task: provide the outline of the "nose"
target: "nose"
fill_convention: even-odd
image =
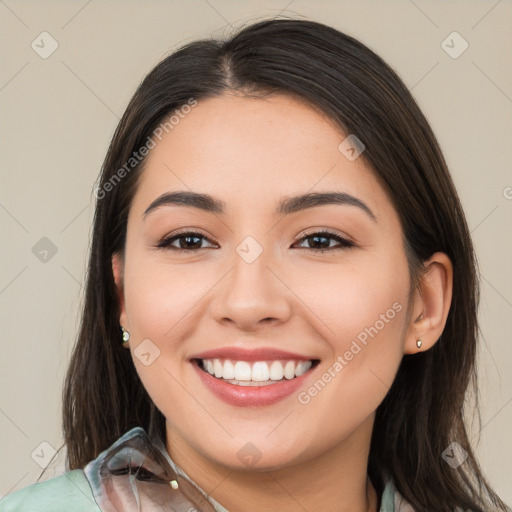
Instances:
[[[232,267],[219,284],[216,295],[211,304],[211,315],[213,319],[222,324],[230,324],[241,331],[250,332],[256,332],[269,325],[279,325],[286,322],[290,317],[292,309],[291,302],[293,295],[279,274],[279,266],[270,260],[265,251],[254,261],[249,263],[235,253]]]

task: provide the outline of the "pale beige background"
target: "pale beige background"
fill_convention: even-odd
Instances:
[[[382,2],[356,1],[230,1],[226,0],[162,1],[102,1],[32,2],[0,0],[1,66],[0,70],[1,154],[0,224],[2,231],[0,290],[1,331],[0,402],[1,455],[0,474],[0,496],[34,482],[42,471],[30,454],[50,452],[44,441],[57,448],[61,444],[60,403],[62,380],[76,332],[94,204],[92,190],[113,131],[139,81],[165,55],[180,44],[203,37],[227,35],[240,24],[281,13],[325,22],[362,40],[388,61],[413,91],[439,139],[459,191],[477,249],[482,275],[481,325],[484,339],[479,356],[483,429],[477,450],[487,476],[504,499],[512,504],[512,372],[512,243],[511,239],[512,201],[511,145],[512,137],[512,5],[511,1],[456,1],[398,0]],[[42,59],[30,46],[42,31],[49,32],[60,46],[48,59]],[[440,45],[451,32],[458,31],[470,46],[459,58],[453,60]],[[45,264],[31,250],[42,237],[48,237],[58,250]]]

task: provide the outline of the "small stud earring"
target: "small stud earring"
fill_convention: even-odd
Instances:
[[[416,344],[419,350],[420,347],[421,349],[422,344],[422,340],[420,339],[419,338],[416,342]]]
[[[122,344],[125,345],[127,344],[130,338],[130,334],[129,332],[125,330],[123,326],[121,326],[122,333]]]

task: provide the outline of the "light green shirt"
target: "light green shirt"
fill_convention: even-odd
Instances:
[[[196,485],[191,478],[172,461],[161,439],[155,436],[149,437],[141,427],[136,427],[127,432],[83,469],[75,469],[45,481],[33,484],[12,493],[0,500],[0,512],[135,512],[141,510],[145,512],[169,511],[184,512],[230,512]],[[381,499],[381,506],[379,512],[414,512],[389,480],[386,484]]]

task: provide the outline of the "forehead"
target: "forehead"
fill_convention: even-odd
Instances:
[[[174,190],[188,190],[207,193],[223,200],[234,213],[238,209],[273,209],[279,197],[310,192],[333,190],[350,193],[373,205],[374,210],[391,209],[389,201],[374,175],[361,158],[351,161],[337,148],[347,135],[327,116],[306,104],[286,95],[275,95],[262,99],[229,95],[201,100],[175,123],[148,154],[132,207],[141,215],[150,202],[162,193]]]

